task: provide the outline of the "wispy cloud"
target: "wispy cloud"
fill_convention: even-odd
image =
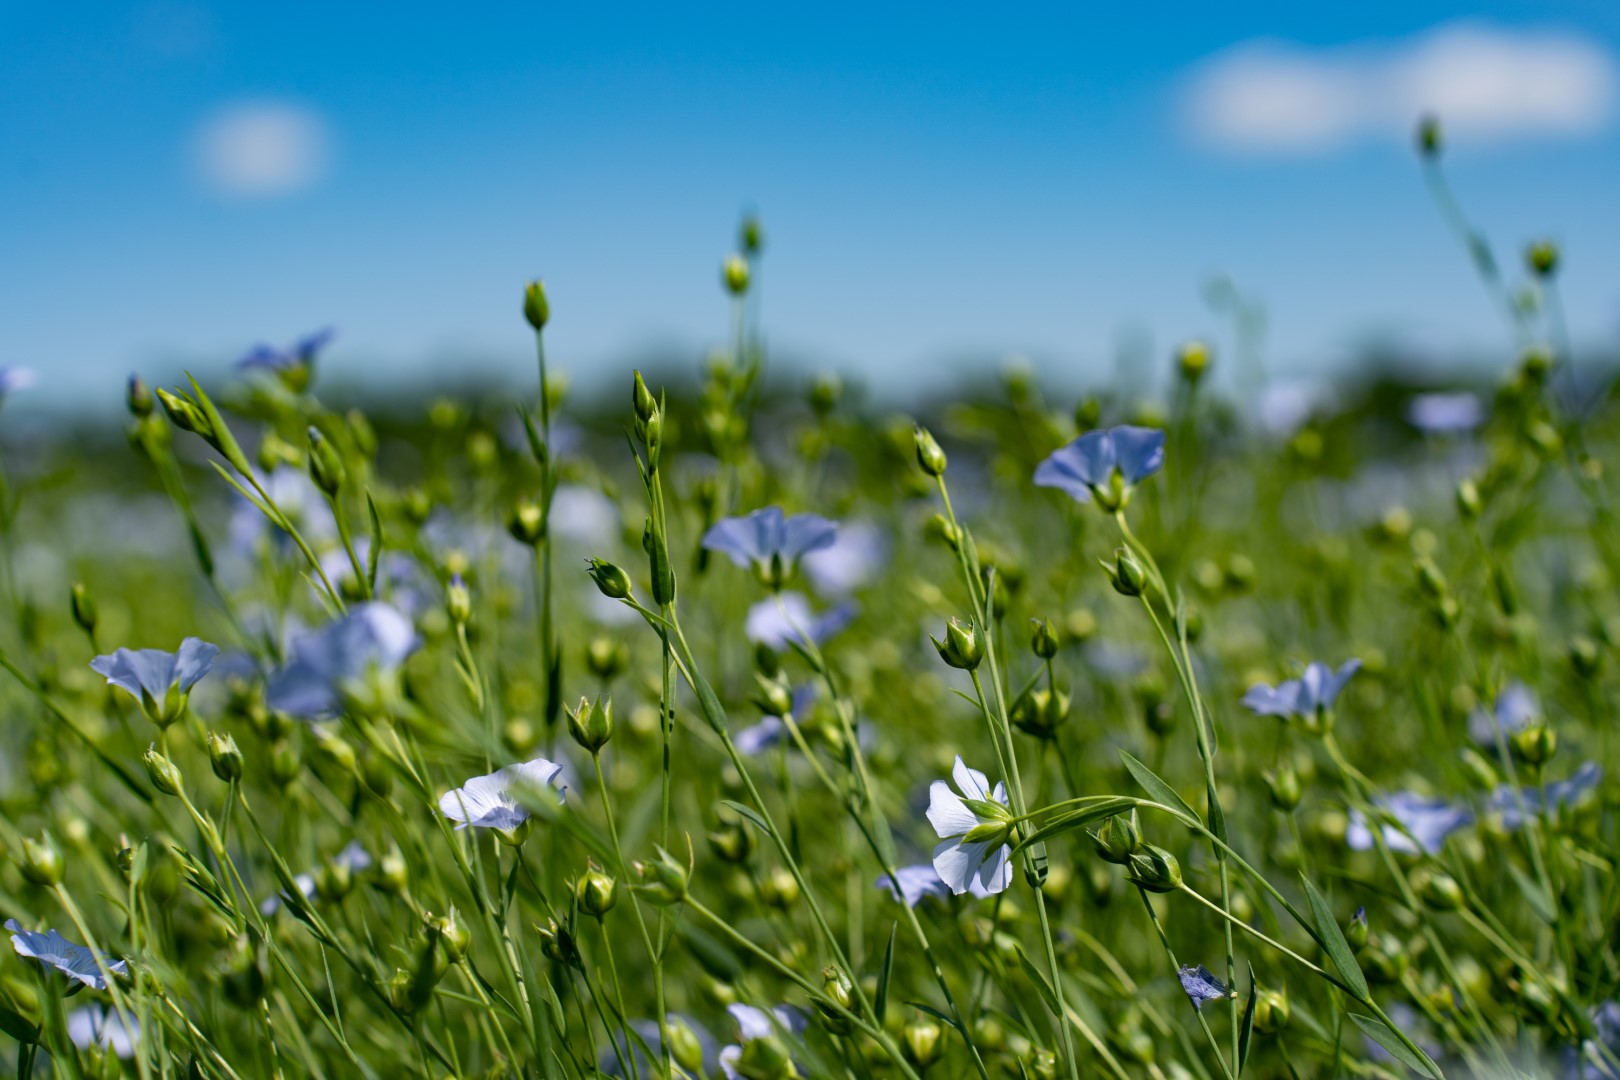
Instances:
[[[1450,133],[1479,142],[1529,137],[1574,137],[1601,131],[1613,117],[1620,76],[1614,56],[1596,41],[1568,32],[1549,30],[1509,30],[1462,22],[1391,42],[1313,49],[1278,41],[1250,41],[1213,57],[1190,75],[1181,105],[1188,132],[1202,144],[1234,152],[1284,154],[1324,153],[1360,142],[1409,137],[1418,116],[1437,115]]]
[[[325,175],[330,158],[330,136],[324,118],[308,108],[280,101],[263,100],[233,103],[217,111],[201,124],[194,139],[194,159],[199,178],[212,191],[226,197],[242,199],[270,199],[294,194],[313,186]]]

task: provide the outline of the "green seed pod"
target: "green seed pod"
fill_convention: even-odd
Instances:
[[[655,847],[655,858],[649,863],[636,862],[631,866],[638,878],[636,891],[655,905],[668,906],[678,903],[685,898],[689,881],[691,866],[677,861],[661,847]],[[787,880],[796,886],[790,875]],[[775,877],[774,873],[767,881]]]
[[[594,702],[582,696],[577,707],[567,713],[568,730],[575,742],[594,756],[598,754],[611,738],[614,730],[611,698],[604,700],[600,698]]]
[[[178,795],[183,787],[182,775],[172,761],[157,750],[155,744],[151,744],[142,759],[149,778],[156,789],[163,794]]]
[[[587,645],[585,652],[586,666],[596,677],[604,681],[610,681],[625,671],[629,664],[629,650],[623,642],[606,636],[599,636],[592,639]]]
[[[1182,378],[1190,385],[1196,385],[1206,373],[1211,361],[1211,350],[1207,342],[1195,339],[1186,342],[1177,349],[1176,359],[1178,370]]]
[[[94,635],[98,617],[97,610],[84,585],[80,582],[73,582],[70,588],[70,609],[75,622],[86,634]]]
[[[1534,276],[1544,279],[1552,277],[1557,271],[1560,261],[1560,249],[1554,241],[1543,239],[1528,244],[1525,253],[1526,266]]]
[[[932,1020],[919,1018],[910,1022],[902,1029],[901,1048],[908,1061],[919,1070],[925,1070],[939,1060],[942,1049],[942,1031],[939,1025]]]
[[[1115,591],[1127,597],[1137,597],[1142,595],[1147,586],[1147,576],[1146,571],[1134,555],[1126,547],[1116,548],[1114,564],[1105,561],[1101,563]]]
[[[1421,866],[1411,874],[1411,883],[1413,890],[1423,903],[1435,911],[1455,911],[1463,906],[1465,899],[1459,883],[1449,875],[1427,866]]]
[[[1273,806],[1280,811],[1289,812],[1298,807],[1302,798],[1302,787],[1297,773],[1285,763],[1274,772],[1265,774],[1264,778],[1269,789]]]
[[[827,1030],[836,1035],[847,1035],[852,1029],[852,1021],[844,1014],[853,1010],[853,984],[849,976],[836,967],[830,965],[822,969],[823,982],[821,991],[827,1000],[816,999],[815,1003],[820,1019]]]
[[[747,862],[756,848],[757,841],[752,831],[740,822],[732,821],[722,821],[716,829],[708,834],[707,838],[711,849],[719,858],[726,862],[739,865]]]
[[[1107,819],[1099,829],[1090,834],[1096,844],[1098,856],[1108,862],[1120,865],[1129,865],[1131,858],[1143,847],[1137,811],[1133,808],[1128,814],[1113,816]]]
[[[1555,729],[1544,723],[1535,723],[1514,732],[1511,739],[1513,751],[1520,759],[1533,766],[1541,766],[1553,756],[1557,748],[1557,734]]]
[[[1591,638],[1584,635],[1578,635],[1571,639],[1569,647],[1569,657],[1572,668],[1577,676],[1583,679],[1593,679],[1602,668],[1603,653],[1598,643]]]
[[[1183,876],[1177,859],[1169,852],[1154,845],[1143,843],[1140,852],[1129,856],[1127,877],[1134,885],[1152,892],[1163,893],[1175,891],[1182,886]]]
[[[538,544],[546,535],[546,519],[542,507],[532,499],[522,498],[517,501],[509,513],[507,523],[508,532],[518,541],[532,547]]]
[[[1031,649],[1038,658],[1045,660],[1053,658],[1059,649],[1060,640],[1055,626],[1050,619],[1032,619],[1031,623],[1033,627]]]
[[[1472,520],[1478,517],[1482,509],[1482,501],[1479,489],[1474,480],[1464,479],[1457,484],[1455,498],[1459,514],[1466,520]]]
[[[786,910],[792,907],[800,897],[800,888],[798,882],[789,871],[781,867],[776,867],[766,874],[759,883],[760,898],[769,906],[781,910]]]
[[[1270,990],[1261,990],[1255,1005],[1254,1020],[1255,1030],[1267,1035],[1275,1035],[1286,1027],[1291,1017],[1291,1009],[1285,992]]]

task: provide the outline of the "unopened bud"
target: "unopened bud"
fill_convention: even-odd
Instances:
[[[342,486],[346,477],[346,471],[337,448],[316,428],[312,426],[308,429],[309,449],[309,466],[311,478],[319,489],[329,496],[334,496]]]
[[[73,618],[77,625],[87,633],[93,635],[97,624],[98,615],[97,610],[84,585],[80,582],[73,582],[70,589],[70,605]]]
[[[472,602],[470,590],[461,574],[456,574],[451,579],[446,591],[446,607],[451,620],[458,626],[464,625],[470,621],[472,612]]]
[[[919,426],[915,432],[915,443],[917,459],[922,471],[932,477],[940,477],[947,471],[947,456],[927,428]]]
[[[1137,811],[1133,808],[1128,815],[1118,815],[1108,818],[1099,829],[1090,834],[1096,843],[1098,856],[1108,862],[1127,866],[1131,858],[1141,849],[1142,843]]]
[[[1288,813],[1298,807],[1302,798],[1302,787],[1298,776],[1292,767],[1284,764],[1274,772],[1265,774],[1264,778],[1269,789],[1272,803],[1275,808]]]
[[[569,733],[576,743],[593,755],[597,755],[613,735],[612,699],[598,699],[595,703],[582,696],[577,707],[567,713]]]
[[[655,858],[649,863],[636,862],[632,867],[638,876],[636,891],[655,905],[668,906],[684,900],[687,892],[691,868],[690,863],[682,864],[661,847],[655,847]]]
[[[1457,508],[1460,515],[1467,520],[1472,520],[1478,517],[1482,508],[1482,502],[1478,486],[1473,480],[1465,479],[1458,483],[1455,494]]]
[[[574,891],[580,910],[593,917],[600,919],[614,906],[617,900],[616,881],[592,863],[575,884]]]
[[[42,832],[38,838],[24,838],[20,868],[23,875],[32,884],[49,887],[59,884],[63,877],[65,868],[62,854],[49,832]]]
[[[1426,116],[1419,120],[1415,140],[1418,151],[1424,158],[1437,158],[1443,148],[1443,133],[1438,117]]]
[[[953,617],[948,621],[945,633],[945,639],[931,638],[941,658],[952,667],[965,670],[974,670],[983,659],[983,640],[974,627]]]
[[[906,1058],[919,1070],[925,1070],[939,1059],[942,1048],[942,1030],[938,1024],[929,1019],[917,1019],[907,1024],[902,1031],[902,1049]]]
[[[1437,911],[1455,911],[1464,905],[1464,896],[1458,882],[1446,873],[1424,866],[1414,871],[1411,877],[1411,884],[1414,892],[1429,907]]]
[[[1055,656],[1059,648],[1060,641],[1056,627],[1049,619],[1031,619],[1033,627],[1031,649],[1038,658],[1049,660]]]
[[[142,760],[153,786],[161,793],[171,795],[178,795],[182,788],[182,777],[178,769],[171,760],[157,750],[155,744],[151,744],[143,756]]]
[[[530,282],[525,289],[523,303],[523,313],[526,320],[536,332],[541,331],[549,320],[549,303],[543,283],[538,279]]]
[[[610,681],[625,671],[629,663],[629,650],[623,642],[606,636],[599,636],[592,639],[587,645],[585,652],[586,666],[596,677],[604,681]]]
[[[152,393],[138,374],[131,374],[127,382],[126,395],[126,404],[130,413],[138,419],[143,419],[151,415],[154,409],[154,399]]]
[[[823,1023],[832,1034],[841,1035],[848,1034],[852,1027],[851,1019],[846,1014],[852,1011],[853,982],[840,968],[828,966],[822,969],[823,980],[822,991],[827,1001],[817,1000],[815,1003]]]
[[[1148,891],[1159,893],[1171,892],[1181,888],[1183,876],[1177,859],[1170,852],[1151,844],[1143,844],[1140,852],[1129,857],[1127,876],[1132,883]]]
[[[1535,276],[1548,279],[1556,273],[1560,260],[1560,251],[1558,245],[1551,240],[1543,239],[1531,243],[1527,246],[1525,254],[1526,265]]]
[[[535,547],[546,535],[546,519],[542,507],[532,499],[522,498],[514,505],[508,516],[507,525],[509,532],[517,541]]]
[[[657,399],[652,395],[645,382],[641,373],[638,369],[634,374],[633,391],[633,408],[638,420],[644,423],[649,422],[659,411]]]
[[[1365,908],[1358,908],[1344,930],[1347,942],[1353,950],[1358,952],[1367,946],[1369,938],[1369,926]]]
[[[1105,561],[1101,563],[1115,591],[1127,597],[1140,597],[1147,587],[1147,577],[1145,569],[1129,549],[1122,547],[1115,550],[1115,561],[1111,564]]]
[[[1584,635],[1577,635],[1571,641],[1569,647],[1569,656],[1572,669],[1581,679],[1592,679],[1602,667],[1603,654],[1598,643],[1591,638]]]
[[[620,567],[595,558],[588,560],[589,565],[588,572],[602,594],[612,599],[626,599],[632,595],[632,582],[627,572]]]
[[[761,673],[755,672],[756,690],[753,700],[764,715],[782,717],[790,715],[793,709],[793,701],[791,689],[784,672],[779,671],[774,677],[768,677]]]
[[[210,732],[207,737],[207,745],[211,766],[216,776],[223,781],[232,782],[240,779],[243,774],[243,756],[232,735],[226,733]]]
[[[732,254],[724,260],[722,268],[722,281],[728,292],[735,296],[740,296],[747,292],[750,281],[750,269],[747,260],[740,255]]]
[[[1512,738],[1513,751],[1519,758],[1529,764],[1538,766],[1543,764],[1553,756],[1557,747],[1557,731],[1545,723],[1534,723],[1513,733]]]
[[[1195,384],[1200,381],[1208,369],[1211,359],[1211,350],[1207,342],[1195,339],[1185,343],[1178,349],[1176,358],[1180,375],[1190,384]]]

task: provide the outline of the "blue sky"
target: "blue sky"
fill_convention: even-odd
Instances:
[[[1544,233],[1566,245],[1565,305],[1583,343],[1608,347],[1620,333],[1620,130],[1616,108],[1620,15],[1606,3],[1300,5],[1290,14],[1274,4],[961,7],[934,5],[483,6],[449,17],[435,5],[214,5],[168,0],[133,6],[0,4],[0,305],[7,318],[0,360],[38,369],[41,399],[115,404],[126,372],[221,371],[252,344],[336,324],[330,371],[386,389],[473,369],[525,379],[533,363],[518,304],[524,280],[542,274],[553,296],[553,358],[588,387],[653,351],[697,361],[726,333],[718,266],[746,206],[766,221],[765,320],[777,355],[857,373],[892,393],[1016,352],[1070,378],[1105,378],[1120,339],[1145,334],[1162,356],[1182,337],[1223,333],[1199,289],[1218,270],[1267,303],[1272,367],[1293,372],[1327,371],[1379,335],[1489,361],[1504,339],[1497,320],[1430,206],[1408,143],[1409,114],[1432,97],[1455,130],[1449,162],[1463,199],[1506,256]]]

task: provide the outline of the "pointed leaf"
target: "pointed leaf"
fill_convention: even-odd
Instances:
[[[1238,1074],[1240,1075],[1246,1063],[1250,1050],[1258,997],[1252,962],[1248,967],[1250,983],[1249,998],[1245,1007],[1241,1023],[1238,1056]]]
[[[250,476],[252,470],[247,458],[222,416],[195,378],[188,373],[187,377],[199,405],[206,416],[212,429],[213,443],[220,452],[241,475]]]
[[[928,1014],[962,1034],[966,1039],[967,1035],[951,1016],[927,1004],[910,1000],[907,1004]]]
[[[1384,1023],[1373,1017],[1350,1013],[1350,1017],[1366,1035],[1400,1061],[1416,1071],[1441,1080],[1443,1075],[1439,1068],[1426,1054],[1407,1045]]]
[[[731,800],[722,800],[722,804],[745,818],[769,836],[771,831],[769,826],[762,816],[749,807]]]
[[[884,1023],[893,968],[895,942],[898,922],[891,924],[891,931],[880,968],[874,1003],[874,1014],[879,1025]]]
[[[1048,1009],[1054,1016],[1060,1016],[1061,1012],[1056,992],[1046,977],[1030,959],[1023,948],[1019,947],[1017,951],[1018,958],[1026,976],[1036,987]]]
[[[1176,791],[1143,763],[1125,750],[1119,749],[1119,753],[1127,769],[1140,786],[1148,793],[1152,800],[1170,808],[1181,810],[1189,823],[1202,823],[1202,819],[1185,801]]]
[[[1533,912],[1544,922],[1552,926],[1557,920],[1557,911],[1552,901],[1538,884],[1530,879],[1509,860],[1505,865]]]
[[[8,1007],[0,1004],[0,1029],[20,1043],[29,1044],[38,1042],[40,1033],[39,1026]]]
[[[1301,878],[1308,897],[1317,932],[1323,948],[1340,977],[1358,999],[1364,1001],[1369,998],[1368,985],[1338,922],[1326,900],[1311,882],[1302,873]]]
[[[378,510],[371,492],[367,490],[366,497],[371,529],[371,541],[369,550],[367,571],[368,595],[375,596],[380,560],[385,540]]]

